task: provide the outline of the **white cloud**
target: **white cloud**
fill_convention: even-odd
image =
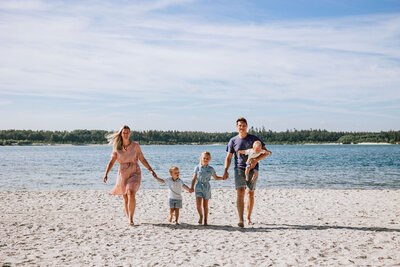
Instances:
[[[400,100],[400,14],[363,16],[287,22],[234,24],[206,22],[184,15],[159,12],[165,8],[190,4],[191,1],[148,1],[117,6],[110,2],[94,7],[88,1],[82,3],[27,1],[31,4],[23,5],[13,1],[1,2],[0,9],[8,11],[0,19],[0,95],[38,95],[63,98],[84,98],[91,99],[106,98],[109,94],[139,101],[150,106],[155,103],[171,110],[199,109],[203,106],[216,109],[231,106],[240,95],[243,105],[251,105],[256,101],[268,104],[275,101],[300,100],[310,110],[324,110],[309,103],[322,102],[333,113],[358,113],[350,107],[333,109],[338,104],[370,103]],[[127,107],[130,102],[111,100],[107,107]],[[188,104],[170,108],[169,102],[177,99]],[[26,9],[22,14],[19,10]]]

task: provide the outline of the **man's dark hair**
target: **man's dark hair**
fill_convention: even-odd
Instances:
[[[247,126],[247,120],[243,117],[241,117],[237,119],[236,124],[236,126],[239,122],[243,122],[246,123]]]

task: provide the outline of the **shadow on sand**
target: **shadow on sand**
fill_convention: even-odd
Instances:
[[[227,225],[207,225],[209,226],[187,224],[183,223],[179,225],[169,224],[164,223],[156,224],[146,223],[142,223],[142,225],[152,225],[157,227],[161,227],[173,229],[201,230],[206,230],[227,231],[234,232],[232,231],[247,232],[270,232],[276,230],[328,230],[332,229],[339,230],[367,231],[374,232],[400,232],[400,229],[387,228],[383,227],[363,227],[345,226],[323,225],[294,225],[284,224],[280,225],[274,224],[263,224],[263,227],[257,227],[257,225],[248,226],[243,228],[237,226]]]

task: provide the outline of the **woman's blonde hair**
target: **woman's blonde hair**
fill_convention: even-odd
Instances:
[[[201,163],[203,155],[203,154],[209,156],[211,160],[211,155],[209,151],[206,151],[202,152],[202,153],[200,157],[200,165],[202,162]]]
[[[123,144],[122,136],[122,132],[124,129],[128,129],[130,132],[130,130],[129,126],[125,125],[121,127],[121,128],[118,132],[107,135],[106,137],[110,145],[112,145],[114,151],[122,150],[122,142]]]

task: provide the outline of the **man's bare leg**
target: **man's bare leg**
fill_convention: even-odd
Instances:
[[[254,191],[251,191],[247,190],[247,222],[250,226],[251,225],[253,224],[251,220],[251,216],[254,205]]]
[[[240,227],[244,227],[244,200],[246,188],[244,187],[239,187],[241,188],[237,188],[237,208],[239,217],[239,221],[238,226]]]

